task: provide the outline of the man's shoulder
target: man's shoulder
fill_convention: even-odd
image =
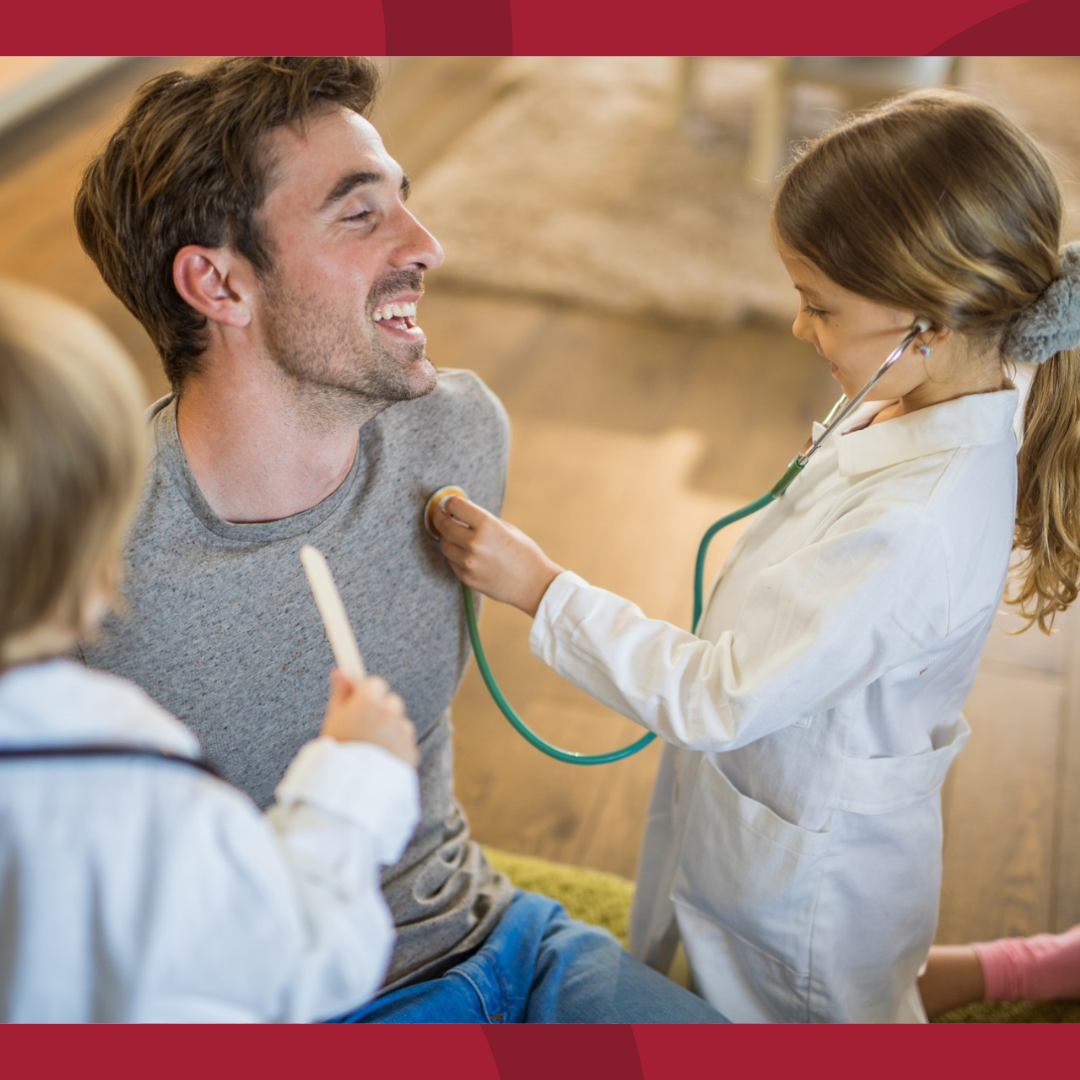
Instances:
[[[393,410],[404,421],[450,428],[459,433],[464,425],[480,427],[492,435],[508,437],[509,423],[506,411],[500,400],[475,372],[463,369],[440,368],[438,384],[431,393],[407,403],[401,408]]]
[[[497,397],[476,374],[468,370],[440,369],[437,387],[424,397],[397,404],[379,417],[385,439],[381,452],[394,462],[393,473],[429,492],[450,483],[465,487],[472,497],[495,512],[501,507],[509,459],[510,427],[506,411]]]

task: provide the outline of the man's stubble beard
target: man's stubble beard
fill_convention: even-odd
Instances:
[[[333,414],[359,415],[361,422],[396,403],[422,397],[434,389],[438,378],[429,360],[430,375],[420,383],[410,379],[407,372],[426,358],[424,341],[408,347],[401,356],[386,349],[379,339],[380,332],[366,312],[367,331],[364,335],[356,321],[340,314],[333,304],[321,303],[316,297],[305,298],[283,287],[273,274],[264,280],[265,338],[268,355],[282,373],[297,389],[313,419],[331,420]]]

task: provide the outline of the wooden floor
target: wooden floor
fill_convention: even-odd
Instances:
[[[507,516],[536,537],[554,558],[596,582],[633,598],[651,615],[689,623],[692,557],[701,533],[713,519],[769,488],[838,391],[816,356],[781,327],[714,330],[666,322],[611,317],[597,311],[450,288],[434,274],[420,311],[433,358],[440,365],[475,369],[504,400],[514,428]],[[991,641],[966,713],[975,732],[946,785],[945,877],[939,938],[947,942],[1063,928],[1080,920],[1080,695],[1077,636],[1069,619],[1058,636],[1005,636],[1006,619]],[[481,842],[633,876],[658,747],[611,767],[582,769],[545,759],[511,732],[488,698],[473,666],[455,705],[458,792]],[[75,241],[70,205],[79,170],[111,126],[133,87],[163,62],[143,61],[114,73],[70,104],[0,138],[0,274],[49,286],[95,310],[132,349],[154,397],[165,388],[156,360],[143,332],[104,287]],[[417,186],[444,148],[491,104],[493,58],[399,58],[386,62],[386,90],[374,120]],[[526,618],[489,603],[481,621],[490,661],[515,705],[546,737],[583,752],[612,749],[641,732],[568,686],[528,655]],[[711,562],[716,565],[735,536],[721,535]]]

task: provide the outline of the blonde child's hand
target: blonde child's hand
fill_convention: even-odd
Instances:
[[[391,691],[386,681],[378,677],[369,677],[355,684],[336,668],[331,674],[331,692],[321,734],[343,742],[368,742],[381,747],[413,767],[417,766],[419,755],[414,726],[407,717],[402,699]]]
[[[432,512],[432,523],[440,538],[440,547],[458,578],[466,584],[492,598],[515,606],[533,617],[547,588],[563,569],[550,559],[534,541],[515,527],[505,522],[468,500],[455,496]]]

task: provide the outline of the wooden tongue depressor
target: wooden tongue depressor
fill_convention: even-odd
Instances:
[[[300,557],[331,646],[337,666],[350,680],[358,681],[366,678],[366,672],[357,643],[341,598],[324,555],[317,548],[305,544],[300,550]]]

